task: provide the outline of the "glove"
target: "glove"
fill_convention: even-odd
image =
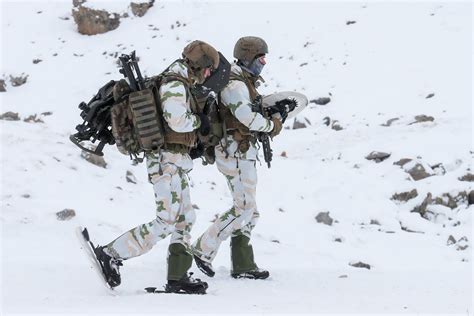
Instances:
[[[274,126],[271,132],[270,131],[270,135],[272,138],[278,135],[282,129],[282,122],[277,118],[273,118],[271,119],[274,124]]]
[[[199,128],[199,130],[202,136],[206,136],[209,135],[210,131],[210,125],[209,118],[205,115],[201,113],[198,114],[201,124]]]
[[[296,107],[297,105],[296,100],[287,98],[276,102],[274,106],[275,107],[282,118],[282,122],[284,123],[287,117],[289,112],[293,111]]]
[[[204,147],[202,143],[199,143],[198,145],[190,150],[189,155],[193,160],[198,158],[202,156],[204,152]]]

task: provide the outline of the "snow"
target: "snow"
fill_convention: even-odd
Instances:
[[[468,2],[238,2],[157,1],[143,18],[127,17],[116,30],[95,36],[80,36],[71,15],[71,1],[2,1],[2,24],[1,75],[8,91],[0,94],[0,112],[17,111],[21,118],[50,111],[54,114],[42,117],[45,123],[0,120],[1,148],[1,216],[2,314],[98,314],[107,313],[142,314],[188,314],[227,313],[250,314],[339,313],[456,314],[473,315],[472,269],[472,206],[462,205],[452,210],[443,206],[428,206],[435,218],[429,221],[410,211],[421,203],[429,192],[434,196],[472,190],[472,183],[457,180],[472,170],[472,4]],[[310,100],[329,96],[332,101],[323,107],[312,103],[297,118],[312,122],[308,129],[286,129],[273,141],[274,157],[271,169],[259,165],[258,203],[262,215],[252,238],[258,265],[271,271],[271,278],[264,281],[236,280],[229,277],[229,246],[224,243],[215,261],[216,277],[207,279],[195,266],[191,269],[209,284],[208,296],[147,295],[142,288],[165,284],[167,240],[158,243],[150,253],[126,262],[122,270],[123,283],[112,297],[104,290],[79,247],[74,231],[77,226],[87,226],[93,240],[103,245],[130,228],[154,219],[154,195],[143,165],[135,166],[112,146],[104,148],[107,169],[95,166],[80,158],[80,150],[67,139],[80,120],[77,104],[88,100],[106,82],[120,77],[113,54],[136,50],[144,75],[158,74],[180,55],[184,45],[197,38],[211,43],[231,61],[234,42],[245,35],[262,36],[271,47],[263,75],[267,82],[260,88],[264,94],[294,90],[306,94]],[[204,231],[216,214],[229,208],[231,200],[225,181],[215,168],[196,163],[192,174],[192,201],[199,206],[193,237]],[[402,158],[412,158],[429,167],[441,163],[446,171],[415,182],[402,168],[392,164]],[[88,1],[86,5],[119,13],[129,10],[126,1]],[[418,196],[405,203],[394,203],[392,194],[417,189]],[[75,209],[77,216],[68,222],[57,221],[55,213],[67,208]],[[389,152],[391,156],[379,164],[364,158],[372,151]],[[19,87],[10,86],[9,75],[29,74],[27,83]],[[315,222],[315,216],[326,211],[336,221],[330,226]],[[458,244],[446,245],[451,234],[457,241],[466,236],[468,249],[456,251]],[[325,116],[338,121],[344,130],[336,131],[322,123]],[[434,121],[409,125],[420,114],[434,116]],[[372,265],[370,270],[348,265],[359,261]],[[138,184],[126,182],[126,171],[134,173]],[[380,126],[392,118],[399,118],[388,127]]]

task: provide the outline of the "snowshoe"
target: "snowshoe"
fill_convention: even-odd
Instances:
[[[215,271],[213,269],[212,264],[204,261],[195,255],[194,254],[194,259],[196,264],[200,271],[201,271],[205,274],[210,277],[212,277],[215,275]]]
[[[232,273],[231,276],[236,279],[244,278],[247,279],[265,279],[269,277],[269,273],[267,270],[263,270],[258,268],[257,269],[245,272],[239,273]]]
[[[182,279],[178,280],[169,280],[164,290],[168,293],[175,293],[196,294],[206,294],[206,289],[208,288],[208,284],[200,279],[196,279],[192,278],[193,273],[190,271],[189,276],[185,275]]]

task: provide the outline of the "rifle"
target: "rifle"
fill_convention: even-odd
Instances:
[[[84,122],[76,126],[77,133],[73,134],[69,138],[72,142],[84,151],[100,156],[104,156],[102,150],[106,144],[115,145],[115,139],[112,133],[111,113],[111,109],[116,102],[113,95],[113,91],[116,81],[111,80],[101,88],[88,103],[82,102],[78,106],[81,111],[80,115]],[[122,54],[119,58],[121,66],[120,72],[128,79],[128,83],[132,91],[138,91],[145,88],[145,81],[141,74],[134,51],[130,55]],[[100,141],[95,150],[88,149],[80,143],[83,141],[88,141],[95,143],[96,139]]]
[[[272,151],[270,144],[270,140],[269,133],[265,132],[256,132],[256,137],[258,141],[262,144],[264,159],[269,169],[271,166],[271,162],[273,154]],[[265,117],[267,119],[271,119],[269,112],[264,109],[261,95],[257,96],[253,103],[252,110],[255,112],[259,113]]]

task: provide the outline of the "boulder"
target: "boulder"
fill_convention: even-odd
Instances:
[[[414,198],[418,196],[418,193],[416,189],[414,189],[410,191],[398,193],[396,193],[392,196],[391,200],[402,202],[406,202],[409,200]]]
[[[132,172],[127,170],[126,173],[126,181],[130,183],[136,184],[137,182],[136,178]]]
[[[0,92],[6,92],[6,87],[5,80],[1,79],[0,82]]]
[[[307,127],[306,123],[301,121],[297,119],[295,119],[293,125],[292,129],[298,129],[305,128]]]
[[[427,165],[421,162],[417,161],[412,161],[412,162],[405,164],[403,167],[406,172],[409,173],[413,180],[418,181],[424,179],[433,175],[434,171]]]
[[[77,215],[73,209],[65,209],[61,211],[56,213],[57,219],[61,221],[65,221],[70,220]]]
[[[409,124],[410,125],[419,123],[428,122],[432,122],[434,121],[434,117],[425,115],[418,115],[416,116],[415,117],[415,121]]]
[[[318,105],[324,105],[328,104],[331,100],[331,98],[327,97],[321,97],[317,99],[313,99],[308,102],[313,103],[314,103]]]
[[[120,15],[115,13],[110,13],[105,10],[98,10],[85,7],[81,5],[72,10],[73,17],[78,27],[78,32],[85,35],[94,35],[108,32],[115,29],[119,26],[120,22]]]
[[[322,223],[326,225],[332,226],[333,220],[329,215],[329,212],[320,212],[315,218],[318,223]]]
[[[1,115],[0,116],[0,120],[16,121],[20,120],[18,113],[9,111],[7,112],[6,112]]]
[[[103,156],[98,156],[94,154],[84,151],[81,152],[81,157],[87,161],[99,167],[106,168],[107,164],[104,159]],[[96,149],[94,148],[89,148],[93,151]]]
[[[365,157],[365,159],[369,160],[373,160],[377,163],[381,162],[386,159],[390,157],[392,155],[389,153],[374,151],[372,151],[370,154]]]
[[[360,262],[353,263],[349,263],[349,265],[355,267],[360,268],[364,268],[370,270],[371,268],[372,267],[368,264],[363,262],[358,261]]]
[[[140,3],[131,2],[130,5],[132,12],[135,16],[141,17],[145,15],[149,9],[150,8],[153,6],[154,2],[154,0],[151,0],[151,1]]]
[[[474,182],[474,174],[470,173],[467,173],[467,174],[459,178],[457,178],[461,181]]]
[[[17,76],[11,76],[10,74],[10,79],[11,85],[15,87],[20,86],[26,83],[29,75],[21,74],[23,75]]]

